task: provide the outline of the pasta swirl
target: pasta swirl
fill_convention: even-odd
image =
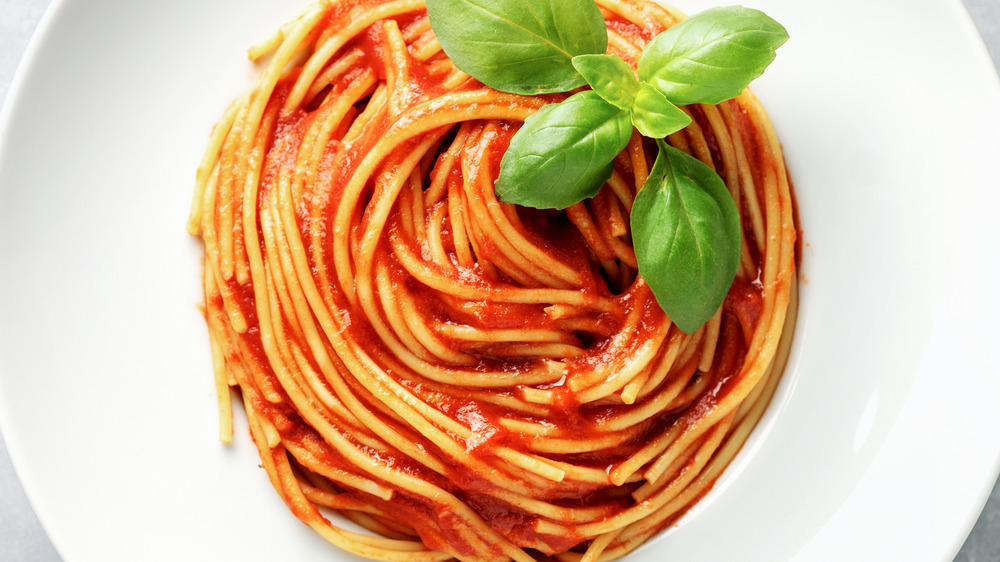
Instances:
[[[224,442],[232,440],[232,396],[239,396],[267,475],[292,512],[337,547],[378,560],[603,560],[621,557],[679,518],[710,489],[758,421],[780,377],[793,328],[796,284],[796,232],[792,194],[779,143],[761,106],[750,92],[718,105],[686,106],[694,122],[667,140],[718,170],[742,212],[742,264],[728,298],[710,322],[690,336],[672,326],[636,269],[629,228],[630,204],[647,177],[656,148],[637,134],[615,161],[613,175],[597,196],[562,211],[542,211],[501,204],[492,192],[501,157],[523,119],[561,95],[528,97],[492,91],[455,68],[440,49],[420,0],[338,0],[317,3],[249,52],[263,66],[255,86],[228,109],[212,133],[198,176],[189,229],[203,240],[205,313],[211,339]],[[645,43],[683,16],[667,8],[640,0],[597,0],[609,28],[609,51],[633,64]],[[374,532],[346,531],[331,511]]]

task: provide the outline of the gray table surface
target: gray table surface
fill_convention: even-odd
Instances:
[[[0,562],[60,562],[61,560],[35,516],[23,493],[3,442],[0,438]],[[50,0],[0,0],[0,104],[5,99],[14,73],[32,33]],[[1000,562],[1000,480],[994,487],[988,502],[963,547],[956,557],[954,562]],[[984,39],[1000,72],[1000,0],[964,0]]]

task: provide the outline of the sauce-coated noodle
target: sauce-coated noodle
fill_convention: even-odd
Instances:
[[[440,49],[420,0],[343,0],[316,4],[249,53],[264,62],[256,87],[234,102],[215,128],[200,171],[189,229],[205,243],[205,304],[220,402],[223,441],[232,439],[231,396],[241,397],[266,473],[292,512],[331,542],[353,553],[380,560],[513,559],[606,560],[624,555],[673,522],[705,494],[739,449],[767,405],[785,361],[795,308],[796,258],[793,200],[778,141],[762,108],[750,92],[716,106],[687,106],[695,122],[668,141],[712,165],[724,179],[741,211],[744,232],[741,267],[722,308],[703,328],[688,336],[672,326],[637,273],[628,220],[632,200],[647,175],[657,148],[637,134],[616,160],[614,175],[597,196],[563,211],[541,211],[500,204],[492,193],[500,159],[521,121],[560,95],[529,97],[494,92],[454,68]],[[643,0],[598,0],[609,26],[610,51],[633,64],[645,43],[681,16]],[[374,532],[370,534],[342,530],[331,510]]]

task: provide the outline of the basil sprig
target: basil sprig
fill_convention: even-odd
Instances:
[[[660,140],[686,127],[692,119],[679,105],[719,102],[736,97],[775,59],[775,51],[789,38],[784,28],[761,11],[738,6],[712,8],[693,15],[656,36],[642,51],[635,71],[618,56],[607,54],[607,27],[594,0],[426,0],[431,24],[444,50],[458,68],[494,89],[521,94],[564,92],[589,85],[560,103],[547,105],[527,119],[512,139],[495,184],[496,195],[504,202],[539,208],[563,209],[595,195],[611,175],[614,157],[626,147],[633,128],[657,141],[659,151],[647,181],[635,198],[630,221],[639,272],[668,316],[683,332],[694,332],[716,313],[735,277],[740,262],[741,232],[739,212],[721,177],[705,164]]]

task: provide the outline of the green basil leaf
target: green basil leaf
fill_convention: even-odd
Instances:
[[[638,131],[645,136],[653,138],[663,138],[682,129],[692,122],[689,115],[672,103],[656,88],[646,83],[642,83],[631,108],[631,116],[632,122]]]
[[[762,12],[738,6],[708,9],[691,16],[660,34],[647,45],[640,58],[637,71],[640,81],[650,83],[662,91],[671,102],[680,105],[696,103],[716,103],[739,96],[751,81],[762,74],[775,57],[775,51],[789,38],[785,28]]]
[[[608,44],[606,24],[594,0],[426,0],[431,24],[444,51],[458,68],[494,89],[519,94],[532,94],[569,91],[585,83],[570,61],[575,55],[605,53]]]
[[[721,305],[733,281],[740,262],[741,234],[739,211],[721,178],[709,166],[658,139],[659,153],[647,181],[635,198],[631,219],[634,246],[640,273],[652,290],[657,301],[676,326],[686,333],[693,333],[712,317]]]
[[[501,201],[537,208],[564,208],[595,195],[611,175],[613,159],[627,145],[633,130],[628,113],[607,102],[591,89],[574,94],[559,104],[548,104],[528,118],[511,140],[510,145],[501,162],[499,175],[495,184],[495,193]]]
[[[617,56],[606,54],[578,55],[572,59],[572,64],[591,87],[595,91],[605,100],[621,109],[630,109],[640,88],[640,84],[632,69],[624,60]]]

